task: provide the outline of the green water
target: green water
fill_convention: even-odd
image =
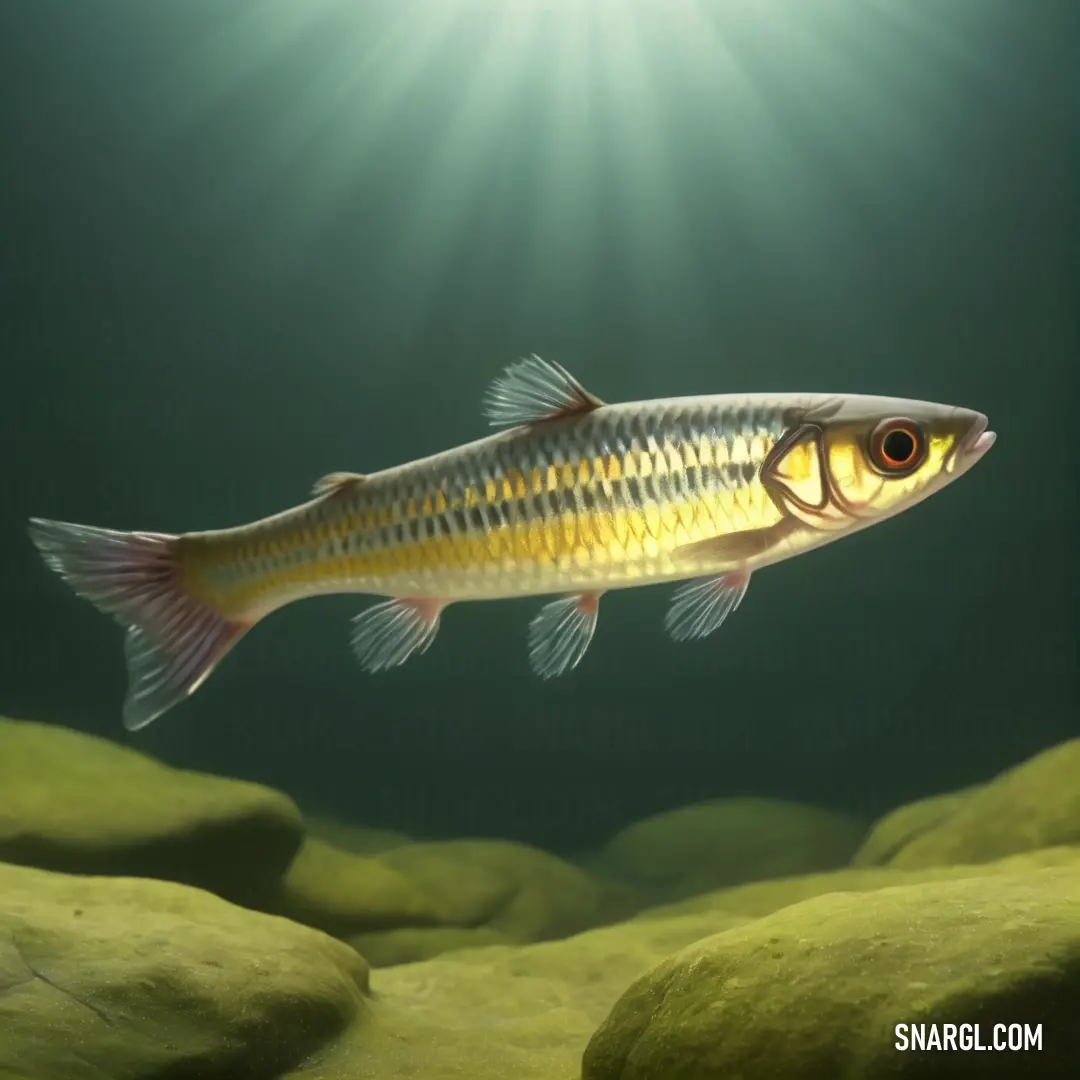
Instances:
[[[10,749],[11,794],[0,793],[0,860],[50,870],[172,878],[354,941],[384,981],[383,1014],[355,991],[310,990],[314,1018],[269,1015],[289,1053],[226,1061],[189,1048],[214,1039],[166,995],[153,1045],[174,1020],[178,1056],[115,1058],[73,1012],[65,1063],[5,1050],[3,1029],[30,966],[117,1020],[135,975],[106,967],[99,984],[64,983],[65,963],[32,947],[54,924],[0,938],[0,1078],[276,1076],[316,1052],[315,1076],[486,1076],[471,1048],[491,1038],[490,1076],[574,1077],[586,1043],[635,976],[706,933],[700,910],[643,938],[619,927],[628,913],[756,880],[847,867],[873,821],[902,804],[980,784],[1054,746],[1064,762],[904,857],[927,823],[878,838],[884,853],[841,873],[936,873],[1015,856],[1001,888],[1044,934],[999,962],[1007,983],[1040,948],[1062,980],[1044,994],[1075,1002],[1058,911],[1067,910],[1071,845],[1080,842],[1069,742],[1078,729],[1072,370],[1077,362],[1075,13],[1066,1],[947,0],[936,4],[705,0],[346,0],[56,4],[0,0],[0,62],[6,103],[0,188],[4,498],[0,502],[0,713],[101,737],[173,766],[258,783],[294,801],[340,849],[361,844],[344,826],[377,831],[376,869],[317,851],[284,898],[276,890],[303,833],[294,809],[249,810],[270,832],[233,832],[233,795],[161,795],[110,765],[70,779],[97,752]],[[29,516],[170,533],[235,525],[302,502],[315,478],[335,470],[372,471],[486,435],[481,395],[505,364],[533,352],[563,364],[605,401],[743,391],[878,393],[959,404],[986,413],[999,441],[971,473],[908,514],[757,575],[738,612],[706,642],[674,644],[662,629],[669,586],[607,597],[593,644],[572,677],[541,682],[529,672],[525,632],[538,600],[453,607],[430,651],[389,674],[366,676],[349,655],[349,620],[366,601],[345,596],[296,604],[258,626],[192,699],[133,737],[121,729],[124,672],[120,631],[47,573],[25,535]],[[487,967],[381,966],[474,943],[526,948],[589,928],[582,952],[502,954]],[[671,818],[659,838],[634,839],[613,865],[608,842],[634,822],[720,799],[719,818]],[[597,1049],[588,1080],[666,1080],[649,1049],[642,1035],[640,1071],[612,1071],[622,1049]],[[746,932],[763,908],[716,907],[711,928]],[[116,926],[170,901],[100,900]],[[0,922],[39,887],[20,878],[0,889]],[[407,841],[458,842],[465,838],[528,846],[412,850]],[[186,943],[173,970],[219,956],[223,945]],[[1018,992],[1002,1015],[1023,1024],[1041,1008]],[[963,935],[945,916],[916,951]],[[77,886],[62,885],[55,919],[67,919]],[[939,888],[976,907],[962,876]],[[896,914],[881,910],[882,934],[903,940]],[[810,1056],[798,1076],[840,1075]],[[1030,896],[1015,881],[1037,872],[1046,889]],[[694,1076],[734,1076],[716,1061]],[[252,957],[273,934],[251,930]],[[954,962],[982,987],[974,960]]]

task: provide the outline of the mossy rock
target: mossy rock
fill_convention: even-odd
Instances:
[[[259,785],[172,768],[139,753],[101,738],[50,725],[0,718],[0,860],[64,872],[155,877],[199,886],[241,903],[256,905],[274,888],[293,858],[303,837],[300,813],[289,797]]]
[[[865,826],[847,816],[806,805],[756,798],[735,798],[700,803],[659,814],[626,827],[609,841],[592,865],[598,870],[648,890],[654,899],[682,897],[732,884],[832,868],[848,863],[864,834]]]
[[[768,882],[715,893],[645,913],[627,922],[590,930],[561,940],[522,946],[495,946],[448,952],[433,959],[374,971],[371,1022],[351,1027],[326,1055],[302,1070],[289,1074],[288,1080],[344,1080],[357,1076],[435,1080],[570,1080],[580,1079],[581,1057],[590,1038],[629,985],[686,945],[751,924],[751,919],[718,906],[726,894],[763,888]],[[1080,849],[1019,855],[985,867],[939,868],[909,872],[887,870],[849,871],[881,883],[929,881],[929,891],[962,875],[980,878],[982,894],[993,901],[997,872],[1010,879],[1036,879],[1040,867],[1065,867],[1080,874]],[[668,1073],[658,1069],[649,1080],[668,1080]],[[870,899],[859,893],[850,902],[860,905]],[[742,1080],[756,1080],[761,1073],[746,1072]],[[858,1080],[860,1072],[835,1074]],[[799,972],[789,967],[786,976],[795,979]],[[750,907],[765,906],[761,895]],[[1009,933],[1009,923],[1001,923],[1001,933]]]
[[[375,858],[341,850],[316,838],[308,837],[290,866],[271,905],[275,912],[342,937],[389,928],[434,926],[441,922],[439,908],[416,881]]]
[[[0,863],[0,1076],[56,1080],[159,1077],[171,1080],[272,1080],[340,1034],[364,1011],[368,972],[364,960],[348,945],[284,919],[242,909],[198,889],[161,881],[66,875]]]
[[[376,854],[394,849],[414,842],[414,838],[402,832],[340,822],[327,818],[305,814],[305,830],[308,835],[324,841],[341,850],[364,855]]]
[[[962,800],[954,811],[933,827],[918,834],[889,860],[889,865],[905,869],[946,864],[987,862],[1014,853],[1057,845],[1080,844],[1080,739],[1074,739],[1049,749],[998,776]]]
[[[348,941],[358,950],[373,967],[379,968],[428,960],[445,953],[460,950],[512,944],[506,935],[486,927],[405,927],[397,929],[356,934],[349,937]]]
[[[888,813],[874,824],[851,861],[853,866],[861,867],[886,865],[906,846],[916,838],[940,825],[954,814],[966,799],[979,790],[978,785],[961,790],[932,796],[905,804]]]
[[[505,841],[471,840],[403,844],[377,855],[357,855],[309,836],[286,875],[272,910],[352,941],[376,967],[431,958],[443,951],[493,944],[542,940],[574,933],[626,908],[626,898],[561,859],[523,844]]]
[[[887,888],[874,892],[823,895],[689,946],[631,985],[591,1040],[584,1056],[582,1080],[716,1080],[771,1076],[806,1080],[974,1077],[1070,1077],[1080,1075],[1080,1030],[1075,1019],[1080,986],[1080,863],[1017,874],[999,874]],[[895,1024],[980,1024],[982,1041],[988,1042],[995,1023],[1042,1025],[1043,1052],[1000,1054],[900,1053],[896,1047]]]
[[[905,870],[894,867],[843,868],[838,870],[751,883],[701,894],[681,901],[656,906],[640,912],[636,917],[640,919],[664,919],[672,916],[720,910],[750,918],[761,918],[781,909],[821,895],[834,893],[871,892],[891,887],[929,882],[944,882],[999,873],[1005,874],[1056,867],[1080,867],[1080,848],[1063,846],[1024,853],[981,865],[939,866]]]
[[[521,943],[563,936],[594,925],[604,901],[601,886],[578,867],[529,845],[509,841],[477,839],[411,844],[382,854],[379,861],[415,881],[434,901],[443,925],[465,927],[485,926]]]
[[[662,921],[630,923],[591,930],[563,940],[523,946],[493,946],[446,953],[431,960],[383,969],[373,973],[372,1022],[351,1028],[328,1054],[307,1069],[289,1074],[288,1080],[347,1080],[356,1076],[389,1080],[573,1080],[580,1075],[581,1056],[588,1039],[629,983],[674,951],[691,942],[746,921],[722,912],[710,912]]]

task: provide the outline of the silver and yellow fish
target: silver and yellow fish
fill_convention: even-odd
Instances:
[[[556,593],[529,626],[531,665],[544,677],[564,673],[580,662],[596,627],[599,597],[608,590],[668,581],[686,581],[676,590],[665,624],[677,640],[706,636],[742,602],[752,572],[878,522],[919,502],[969,469],[995,441],[980,412],[925,402],[867,396],[810,394],[703,396],[604,405],[563,368],[534,356],[510,366],[487,392],[487,415],[504,430],[478,441],[373,474],[335,473],[318,481],[311,501],[259,521],[229,529],[173,535],[116,531],[32,518],[30,534],[47,562],[79,593],[125,625],[129,682],[123,717],[129,730],[142,727],[197,689],[232,645],[262,616],[295,600],[320,594],[358,592],[390,597],[357,616],[351,642],[370,671],[397,665],[431,645],[444,609],[451,602]]]

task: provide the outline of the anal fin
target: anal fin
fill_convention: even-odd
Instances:
[[[599,599],[602,593],[589,592],[566,596],[546,604],[532,621],[529,628],[529,653],[531,666],[541,677],[546,678],[562,675],[576,667],[583,657],[591,641],[597,622]]]
[[[425,598],[396,598],[374,605],[355,617],[351,642],[353,650],[366,671],[375,672],[402,664],[411,656],[424,653],[437,636],[441,612],[446,605],[444,601]]]
[[[673,638],[680,641],[702,638],[716,631],[731,613],[738,608],[747,590],[751,574],[744,571],[735,571],[688,582],[675,591],[671,605],[665,617],[665,626]]]

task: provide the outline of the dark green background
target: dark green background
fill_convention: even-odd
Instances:
[[[756,576],[739,614],[708,642],[677,646],[663,636],[664,587],[609,596],[588,658],[572,677],[544,684],[527,671],[524,631],[537,600],[450,609],[432,652],[385,676],[365,676],[348,653],[348,619],[365,601],[354,596],[307,602],[277,614],[248,637],[197,696],[130,741],[170,761],[280,784],[314,809],[425,834],[509,834],[563,850],[593,844],[628,819],[704,797],[745,792],[805,799],[869,814],[916,795],[973,781],[1080,730],[1076,709],[1077,214],[1075,24],[1070,3],[701,4],[697,29],[676,24],[677,5],[637,4],[639,60],[599,13],[575,70],[556,12],[499,39],[494,5],[472,3],[444,24],[421,4],[0,2],[3,123],[0,240],[3,501],[0,522],[0,712],[66,723],[123,740],[121,633],[44,569],[24,534],[29,514],[123,528],[177,531],[232,525],[302,501],[314,477],[336,469],[370,471],[484,434],[478,403],[486,383],[507,362],[532,350],[563,363],[605,399],[753,390],[890,393],[985,410],[1000,441],[970,476],[906,516]]]

